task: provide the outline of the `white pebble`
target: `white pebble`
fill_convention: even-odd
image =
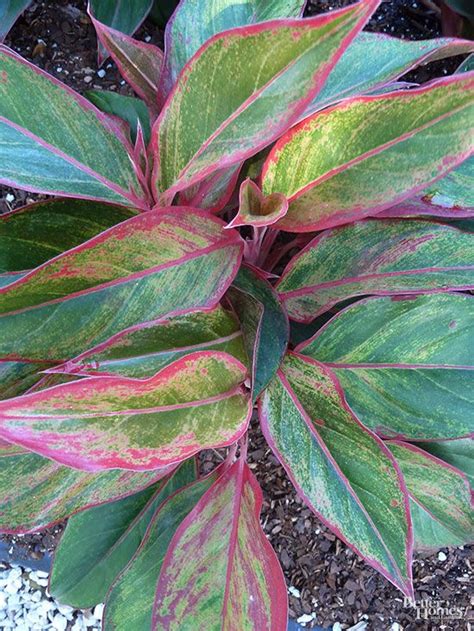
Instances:
[[[100,78],[104,78],[106,74],[106,71],[103,69],[99,69],[101,70],[98,70],[97,74]]]
[[[13,202],[15,198],[13,194],[9,193],[8,193],[5,198],[7,202],[11,203],[12,202]]]
[[[99,604],[94,608],[93,613],[94,617],[98,620],[100,621],[102,619],[104,608],[104,604]]]
[[[297,617],[297,622],[301,624],[301,623],[305,623],[312,622],[315,616],[313,615],[315,614],[303,614],[303,615],[298,618]]]
[[[401,631],[401,627],[399,623],[398,622],[393,622],[390,628],[390,631]]]
[[[444,552],[440,551],[438,554],[438,560],[442,562],[446,561],[447,560],[447,556]]]
[[[292,595],[297,598],[300,598],[300,594],[301,595],[299,590],[293,586],[291,586],[288,588],[288,592]]]
[[[53,628],[57,630],[58,631],[65,631],[67,627],[67,619],[59,613],[54,616],[54,617],[52,621]]]

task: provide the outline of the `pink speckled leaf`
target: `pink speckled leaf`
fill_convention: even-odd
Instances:
[[[257,227],[262,227],[270,225],[282,218],[286,213],[288,209],[288,202],[285,196],[279,193],[274,193],[267,196],[263,195],[257,184],[247,178],[241,185],[239,195],[239,208],[237,214],[228,225],[227,228],[247,225],[251,225]]]
[[[0,401],[0,437],[23,446],[66,465],[89,471],[117,468],[144,470],[162,468],[185,459],[206,448],[228,445],[236,441],[246,430],[251,411],[250,397],[241,387],[247,375],[247,369],[236,359],[224,352],[200,351],[179,359],[147,380],[116,377],[95,377],[82,379],[11,399]]]
[[[173,538],[163,563],[157,587],[152,628],[157,631],[172,631],[186,628],[203,629],[220,629],[224,631],[287,631],[287,598],[285,582],[276,557],[260,526],[259,518],[262,502],[262,493],[253,475],[243,459],[239,459],[214,484],[180,525]]]

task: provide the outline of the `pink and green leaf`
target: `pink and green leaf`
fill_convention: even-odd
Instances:
[[[299,322],[308,322],[340,302],[354,297],[373,294],[380,295],[444,292],[455,289],[474,289],[474,234],[435,222],[407,220],[367,220],[325,231],[314,239],[290,261],[277,286],[277,290],[291,318]]]
[[[417,194],[469,157],[472,150],[471,136],[474,131],[474,73],[466,73],[435,81],[418,89],[397,91],[392,93],[351,99],[311,116],[283,135],[270,152],[263,169],[262,188],[264,194],[279,192],[287,196],[290,203],[288,213],[276,226],[289,231],[304,232],[324,229],[373,215]]]
[[[226,469],[228,463],[224,464],[209,475],[179,490],[164,501],[152,517],[141,544],[130,562],[119,575],[109,591],[105,601],[106,605],[102,625],[103,631],[129,631],[133,629],[151,629],[153,606],[157,581],[168,547],[177,528],[203,495]]]
[[[384,437],[414,440],[441,440],[469,436],[474,430],[473,399],[472,324],[474,301],[470,295],[447,293],[400,298],[372,298],[361,301],[343,310],[326,324],[309,340],[298,347],[298,351],[329,366],[338,377],[348,403],[364,424]]]
[[[285,353],[289,337],[289,327],[287,314],[282,307],[277,294],[261,271],[246,265],[241,267],[227,295],[241,323],[245,347],[252,364],[252,394],[254,402],[273,377]]]
[[[205,628],[211,630],[286,631],[288,619],[286,586],[277,558],[260,525],[259,518],[263,497],[256,480],[243,459],[239,459],[211,487],[179,526],[170,544],[161,568],[154,605],[152,629],[171,630],[186,628]]]
[[[434,456],[458,469],[466,475],[472,487],[474,487],[474,442],[471,437],[458,439],[441,441],[418,442],[417,446]]]
[[[6,47],[0,46],[0,139],[2,149],[0,163],[0,182],[31,191],[112,202],[144,209],[148,207],[148,201],[140,183],[140,174],[132,159],[132,151],[124,125],[102,113],[86,99],[44,72],[23,59]],[[25,99],[24,85],[28,85],[28,99]]]
[[[412,594],[411,572],[412,534],[408,503],[408,494],[399,470],[391,454],[376,435],[362,425],[347,405],[338,381],[330,369],[308,357],[291,353],[286,356],[276,376],[261,396],[259,414],[265,437],[305,502],[333,532],[407,595]]]
[[[242,165],[238,164],[231,167],[222,169],[218,169],[212,174],[201,181],[182,191],[178,195],[178,203],[187,206],[191,206],[206,209],[213,213],[217,213],[224,209],[224,208],[231,198],[238,180]]]
[[[65,530],[56,549],[50,578],[49,591],[60,602],[65,602],[74,607],[87,608],[102,602],[115,579],[132,558],[142,541],[150,521],[161,504],[181,487],[191,483],[196,479],[196,461],[192,458],[182,463],[175,471],[160,482],[136,494],[82,511],[70,517]]]
[[[138,492],[159,480],[172,471],[174,466],[159,470],[143,472],[135,472],[116,470],[97,473],[88,473],[60,465],[56,462],[25,450],[18,446],[0,443],[0,531],[14,533],[32,532],[62,520],[74,513],[85,508],[109,502]]]
[[[67,373],[93,376],[97,375],[108,376],[118,375],[128,377],[140,378],[149,377],[176,360],[198,350],[212,350],[223,351],[232,355],[243,363],[247,363],[247,358],[242,339],[242,332],[236,318],[219,305],[211,309],[204,311],[194,311],[188,314],[167,318],[153,322],[140,324],[117,334],[102,344],[51,370],[50,372]]]
[[[64,361],[104,341],[126,328],[166,316],[216,305],[236,274],[242,253],[242,240],[236,231],[223,230],[224,222],[203,212],[188,208],[173,207],[141,214],[105,231],[82,245],[56,257],[0,291],[0,325],[2,332],[0,343],[0,358],[6,360],[47,360]],[[66,335],[58,337],[58,331],[67,331]]]
[[[200,351],[181,358],[146,380],[117,377],[94,377],[82,379],[11,399],[0,401],[0,437],[64,464],[88,471],[119,468],[139,471],[162,468],[190,457],[203,449],[231,445],[246,431],[252,408],[249,396],[242,387],[248,372],[238,360],[223,352]]]
[[[133,89],[149,106],[152,112],[157,112],[157,94],[163,62],[163,53],[157,46],[139,41],[107,25],[92,16],[92,21],[96,30],[99,40],[115,62],[122,76]]]
[[[286,213],[288,209],[288,201],[284,195],[276,193],[265,196],[254,182],[248,178],[240,185],[239,198],[239,206],[237,214],[228,225],[228,228],[240,226],[249,225],[256,227],[262,227],[270,225],[282,218]]]
[[[303,20],[279,20],[241,27],[215,35],[205,43],[183,69],[161,113],[152,133],[152,147],[155,163],[153,183],[156,197],[167,204],[176,193],[207,177],[216,170],[238,164],[272,142],[293,123],[319,89],[344,49],[362,27],[378,4],[378,0],[363,0],[357,4],[333,13]]]
[[[449,545],[460,545],[469,544],[474,541],[474,510],[471,490],[467,477],[459,470],[413,445],[398,441],[389,441],[388,445],[402,471],[410,495],[414,527],[415,541],[418,547],[436,549]]]

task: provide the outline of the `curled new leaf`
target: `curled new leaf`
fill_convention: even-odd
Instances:
[[[288,202],[284,195],[278,193],[274,193],[268,196],[264,196],[258,186],[248,178],[241,184],[239,196],[239,206],[238,213],[228,225],[227,228],[247,225],[251,225],[255,227],[262,227],[273,224],[284,216],[288,209]]]

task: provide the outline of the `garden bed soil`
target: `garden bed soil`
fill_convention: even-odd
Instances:
[[[405,602],[399,591],[363,562],[325,527],[300,500],[283,470],[269,449],[255,423],[251,431],[249,461],[264,493],[262,516],[263,527],[280,559],[289,589],[290,616],[294,619],[308,620],[306,627],[317,625],[337,629],[346,629],[360,623],[357,628],[409,631],[417,629],[455,631],[468,628],[468,619],[474,619],[469,595],[472,577],[472,549],[465,547],[428,554],[416,554],[413,568],[416,599],[430,602],[440,613],[428,614],[429,619],[425,621],[423,606],[418,612]],[[23,56],[82,93],[89,89],[105,89],[127,94],[131,91],[120,77],[114,65],[108,60],[98,74],[95,34],[82,1],[55,0],[47,2],[34,2],[10,32],[6,43]],[[411,0],[390,0],[383,2],[368,26],[368,30],[379,31],[405,38],[422,39],[440,35],[438,19],[423,3]],[[64,525],[58,525],[33,535],[21,536],[1,536],[0,541],[0,559],[43,568],[47,565]],[[452,73],[463,58],[454,58],[421,68],[409,75],[409,80],[423,82],[434,76]],[[5,212],[43,197],[0,186],[0,212]],[[311,15],[351,4],[345,0],[319,0],[309,2],[307,13]],[[147,21],[137,36],[162,46],[162,34]],[[202,462],[203,470],[210,470],[216,463],[216,453],[206,452]],[[442,609],[459,608],[461,617],[442,617]]]

